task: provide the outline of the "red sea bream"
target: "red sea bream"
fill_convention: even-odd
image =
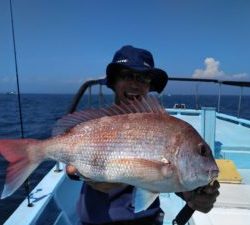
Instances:
[[[55,136],[46,140],[35,140],[31,139],[17,140],[0,140],[0,152],[9,163],[4,190],[2,194],[2,198],[9,196],[21,185],[30,174],[45,158],[49,158],[74,165],[83,176],[94,181],[129,184],[145,190],[149,193],[172,192],[179,192],[188,191],[207,184],[218,176],[218,169],[209,146],[191,125],[179,119],[169,115],[158,103],[156,99],[151,96],[141,101],[136,100],[129,104],[114,105],[105,109],[81,111],[68,115],[59,120],[54,132]]]

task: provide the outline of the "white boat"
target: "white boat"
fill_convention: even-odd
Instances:
[[[178,109],[185,109],[186,107],[187,106],[183,103],[175,103],[173,107],[173,108]]]
[[[10,92],[6,92],[6,95],[16,95],[16,92],[12,91],[8,91]]]
[[[193,109],[169,108],[165,108],[169,113],[174,116],[184,120],[191,124],[204,138],[209,144],[215,156],[222,156],[223,159],[231,159],[237,167],[234,171],[239,172],[240,179],[234,179],[234,175],[232,171],[226,172],[233,180],[227,179],[225,183],[221,183],[220,194],[214,207],[208,214],[195,212],[187,224],[194,225],[242,225],[250,224],[250,206],[250,121],[248,120],[216,112],[215,108],[202,108],[198,110]],[[70,225],[75,225],[79,222],[76,211],[76,204],[82,184],[82,182],[69,180],[63,169],[65,165],[59,163],[60,170],[58,170],[58,165],[51,169],[36,187],[32,191],[30,195],[30,200],[33,205],[32,207],[27,206],[27,200],[24,200],[4,224],[7,225],[33,225],[37,224]],[[160,195],[161,207],[165,212],[164,225],[172,224],[172,221],[185,204],[181,199],[174,194],[164,193]],[[96,85],[100,85],[100,91],[106,81],[103,79],[86,82],[79,90],[74,99],[70,112],[74,111],[81,97],[85,92],[89,88],[91,94],[91,86]],[[226,161],[222,161],[224,167]],[[226,166],[221,169],[227,170]]]

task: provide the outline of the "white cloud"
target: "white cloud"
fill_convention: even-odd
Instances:
[[[249,78],[249,75],[246,73],[241,73],[237,74],[233,74],[232,77],[238,79],[242,79]]]
[[[220,62],[211,57],[209,57],[204,60],[205,69],[196,69],[192,75],[193,78],[215,79],[226,80],[243,80],[250,79],[249,75],[246,73],[230,74],[226,74],[224,71],[220,69]]]

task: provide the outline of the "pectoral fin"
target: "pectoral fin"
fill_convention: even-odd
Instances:
[[[137,213],[141,211],[146,210],[155,200],[159,195],[159,193],[156,193],[150,192],[144,189],[139,188],[135,188],[133,194],[132,205],[134,208],[134,212]]]
[[[152,160],[133,158],[124,158],[120,159],[110,160],[107,165],[106,169],[108,174],[112,172],[113,168],[120,168],[121,171],[125,171],[120,178],[119,182],[138,180],[143,180],[149,182],[157,181],[172,177],[175,171],[175,167],[168,161],[167,162]]]

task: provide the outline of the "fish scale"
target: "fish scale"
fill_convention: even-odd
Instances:
[[[81,131],[88,130],[88,135],[82,137],[81,141],[75,145],[76,151],[74,148],[74,160],[67,162],[76,165],[80,172],[86,177],[103,181],[107,179],[112,182],[116,182],[120,181],[120,177],[124,177],[124,171],[122,170],[130,171],[130,168],[117,165],[114,170],[109,171],[109,175],[105,171],[107,165],[110,161],[123,159],[138,159],[159,160],[163,158],[164,144],[162,141],[166,142],[166,138],[159,138],[158,132],[160,135],[163,131],[158,124],[148,122],[148,117],[155,117],[157,122],[163,122],[158,120],[158,116],[154,114],[131,114],[130,116],[122,115],[111,118],[101,118],[78,126],[67,139],[57,141],[60,143],[69,141],[71,144],[73,139],[78,139],[78,132],[74,138],[75,132],[81,130]],[[116,130],[115,138],[113,140],[114,135],[110,135],[109,131]],[[146,118],[147,122],[143,123],[138,122]],[[124,120],[128,121],[124,124]],[[54,152],[62,152],[57,150]],[[61,157],[57,155],[55,158]],[[96,140],[94,142],[92,137]],[[74,143],[78,141],[74,140]],[[133,166],[131,163],[129,166]]]

